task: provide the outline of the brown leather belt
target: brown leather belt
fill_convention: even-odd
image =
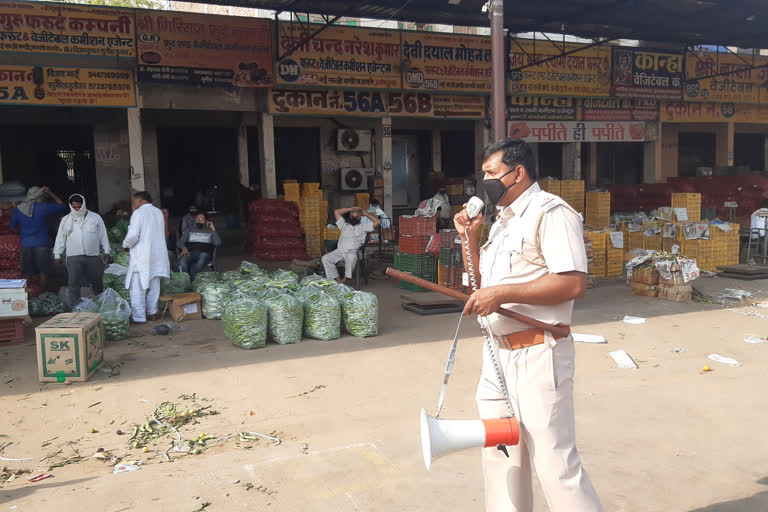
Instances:
[[[516,350],[542,344],[545,342],[545,330],[543,329],[534,328],[507,335],[498,337],[499,342],[499,348],[507,350]],[[566,329],[570,334],[570,327],[566,325],[561,325],[557,326]]]

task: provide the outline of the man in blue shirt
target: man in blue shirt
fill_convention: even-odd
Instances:
[[[47,290],[48,276],[50,274],[52,261],[48,228],[48,216],[54,214],[63,214],[69,212],[69,207],[47,187],[31,187],[27,193],[26,200],[18,205],[13,212],[10,225],[12,229],[20,228],[21,242],[22,275],[27,276],[39,276],[41,286],[43,290]],[[46,196],[54,200],[56,204],[51,204],[43,202]]]

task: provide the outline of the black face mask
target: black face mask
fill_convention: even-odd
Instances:
[[[196,222],[196,226],[199,228],[201,228],[205,226],[205,222]]]
[[[359,217],[351,217],[351,215],[347,221],[350,225],[355,226],[360,224],[361,220]]]
[[[503,198],[507,191],[516,185],[516,182],[509,186],[507,186],[503,183],[502,178],[510,174],[515,171],[511,170],[499,178],[497,179],[485,179],[480,182],[483,189],[487,196],[490,203],[495,205]]]

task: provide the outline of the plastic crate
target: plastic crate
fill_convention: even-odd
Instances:
[[[458,245],[454,242],[458,236],[458,231],[451,229],[445,229],[440,231],[440,248],[452,248]]]
[[[408,282],[403,280],[399,280],[399,285],[401,289],[418,292],[429,291],[426,289]],[[437,272],[430,274],[426,274],[420,275],[412,272],[408,272],[415,276],[430,282],[435,283],[437,282]]]
[[[401,232],[399,239],[399,248],[402,253],[417,255],[424,255],[426,251],[431,235],[421,236],[405,235]]]
[[[457,248],[456,249],[452,249],[440,248],[439,263],[442,265],[463,267],[463,260],[461,250]]]
[[[434,257],[427,255],[418,255],[399,252],[395,252],[394,264],[396,269],[416,275],[434,275],[437,270],[437,262]]]
[[[424,236],[433,235],[437,233],[436,222],[436,217],[401,216],[399,218],[399,230],[401,235]]]
[[[24,333],[23,318],[12,318],[10,319],[0,319],[0,346],[19,343],[24,341]]]

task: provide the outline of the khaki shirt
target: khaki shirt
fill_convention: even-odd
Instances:
[[[488,241],[480,250],[480,273],[483,287],[505,284],[517,284],[529,282],[544,276],[549,273],[587,272],[587,260],[583,238],[583,229],[581,216],[559,197],[541,190],[538,184],[534,183],[517,199],[499,213],[498,219],[491,228]],[[560,304],[548,306],[521,304],[504,304],[503,307],[550,324],[571,324],[573,299]],[[528,325],[493,313],[488,318],[492,333],[498,336],[529,329]],[[542,215],[538,236],[540,253],[537,249],[537,237],[536,228]]]

